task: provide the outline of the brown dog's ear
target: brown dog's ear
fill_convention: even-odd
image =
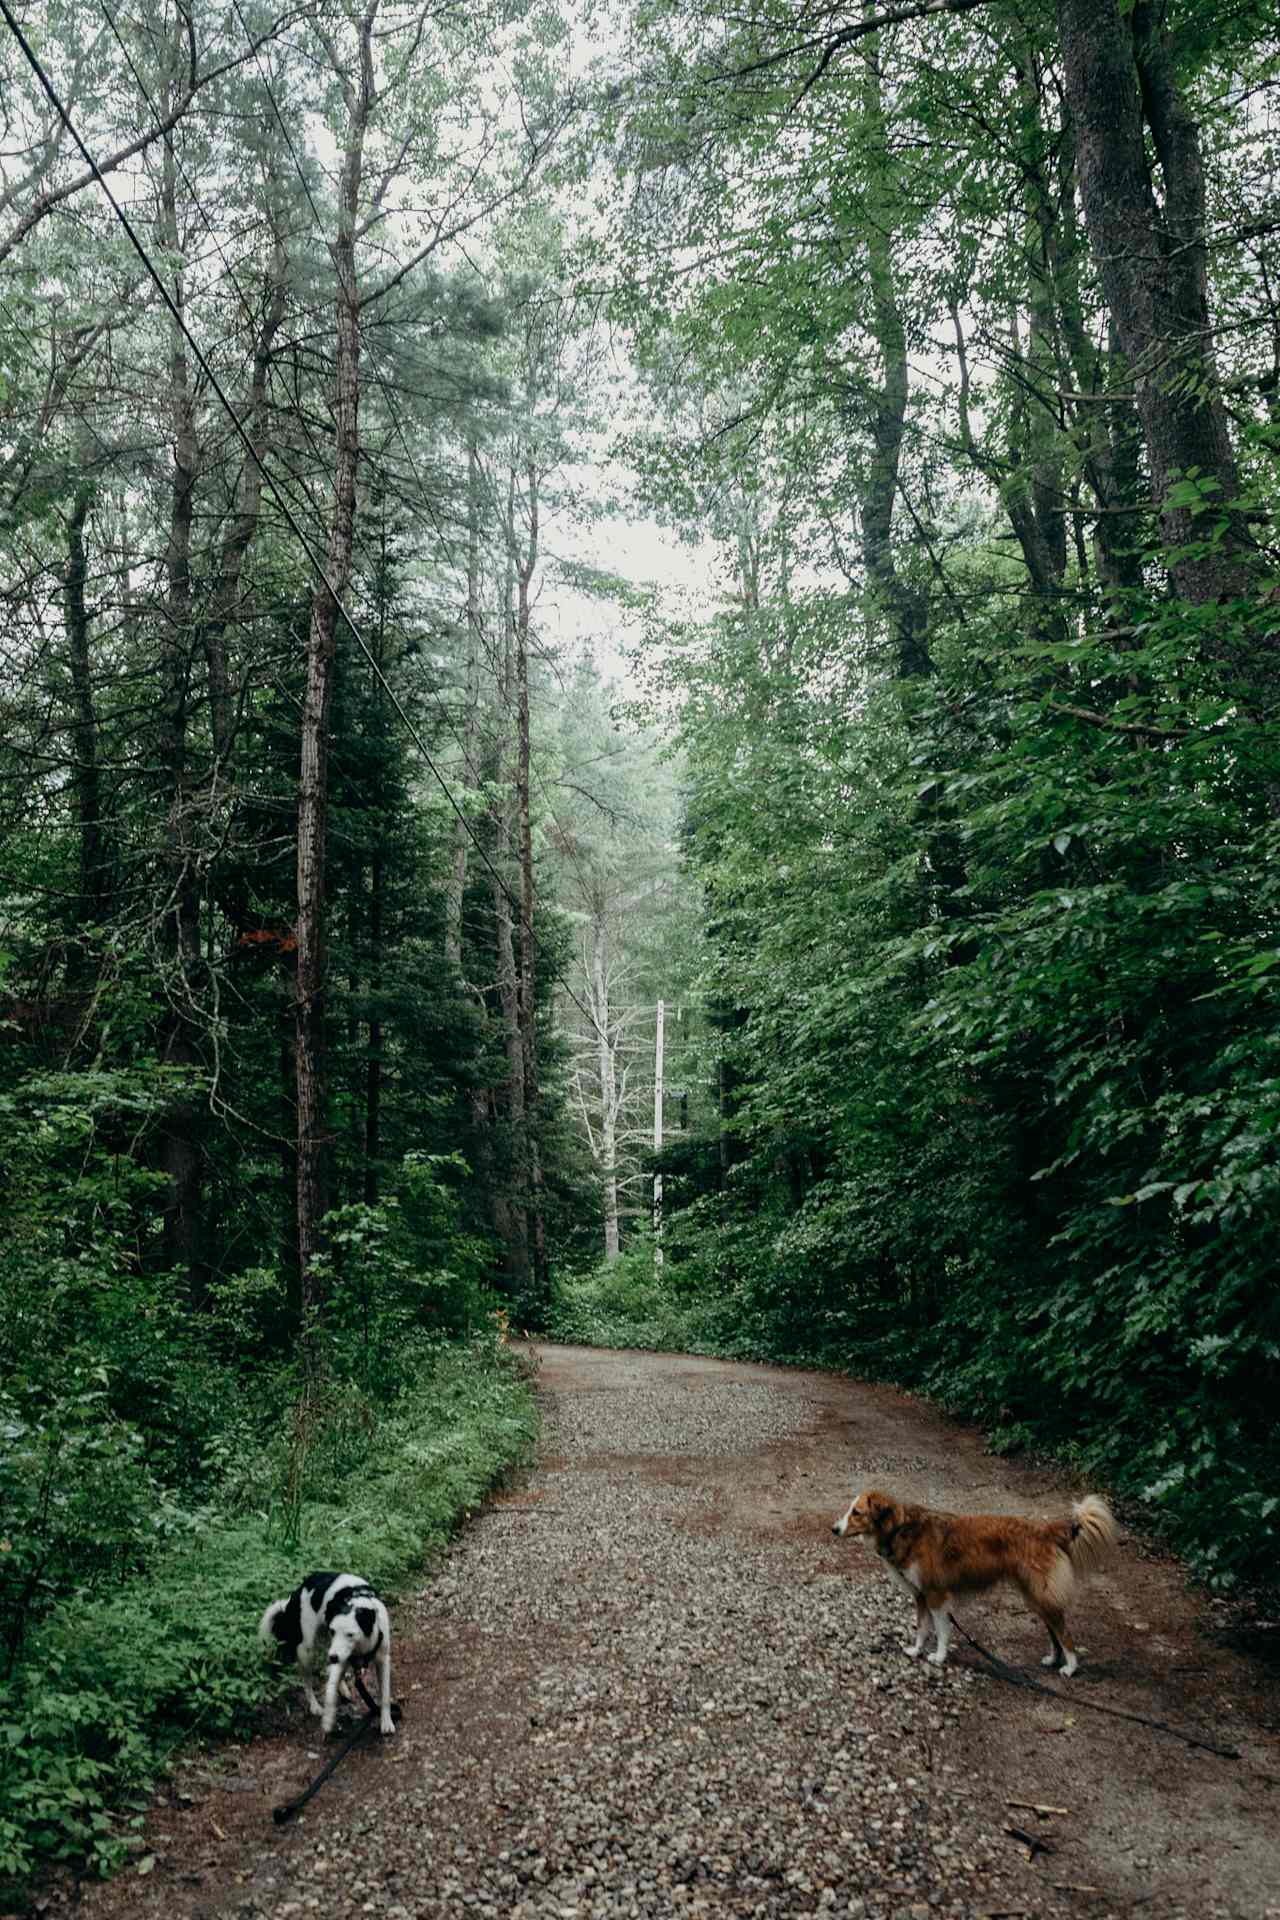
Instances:
[[[895,1504],[888,1496],[875,1491],[867,1493],[866,1508],[868,1516],[875,1526],[879,1527],[892,1517],[896,1510]]]

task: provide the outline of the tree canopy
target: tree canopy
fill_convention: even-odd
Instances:
[[[983,1419],[997,1444],[1050,1446],[1166,1522],[1206,1577],[1225,1585],[1267,1575],[1280,1533],[1277,1117],[1280,1113],[1276,513],[1280,419],[1275,19],[1257,0],[935,0],[427,8],[401,0],[275,11],[256,0],[154,9],[4,0],[0,37],[0,1145],[9,1202],[0,1266],[0,1507],[18,1516],[0,1562],[0,1691],[23,1726],[58,1658],[62,1601],[154,1569],[200,1514],[252,1511],[239,1454],[269,1458],[273,1537],[297,1540],[319,1462],[402,1420],[415,1380],[443,1381],[502,1324],[828,1362],[907,1382]],[[0,1875],[99,1844],[70,1787],[39,1817],[0,1766]],[[47,1767],[129,1768],[99,1696],[86,1732],[50,1735]]]

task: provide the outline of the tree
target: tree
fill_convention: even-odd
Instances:
[[[689,774],[684,843],[705,904],[705,986],[721,1029],[729,1094],[722,1188],[701,1181],[670,1225],[689,1283],[720,1295],[717,1322],[758,1350],[849,1357],[934,1385],[1017,1438],[1069,1439],[1123,1483],[1161,1499],[1210,1566],[1251,1557],[1248,1485],[1274,1468],[1264,1413],[1274,1322],[1257,1250],[1279,1203],[1239,1117],[1271,1110],[1272,994],[1266,868],[1273,843],[1272,629],[1257,503],[1277,488],[1266,368],[1276,236],[1238,213],[1263,157],[1237,85],[1272,87],[1274,47],[1245,48],[1242,23],[1063,0],[1053,16],[995,5],[827,13],[812,23],[773,7],[646,17],[643,78],[614,107],[624,175],[611,265],[617,317],[634,330],[656,418],[633,441],[646,503],[718,543],[723,594],[709,619],[657,628],[653,672],[678,719]],[[1220,1427],[1208,1365],[1229,1370],[1240,1522],[1227,1551],[1199,1469],[1163,1470]],[[750,502],[749,538],[725,508]]]
[[[360,338],[356,242],[366,139],[377,98],[372,41],[379,0],[372,0],[355,28],[355,78],[346,78],[348,48],[335,40],[328,49],[335,76],[340,79],[347,117],[338,204],[338,222],[332,247],[335,274],[334,501],[323,572],[312,601],[301,731],[297,845],[296,1083],[297,1087],[297,1225],[304,1349],[314,1369],[314,1331],[321,1303],[317,1266],[326,1202],[324,1162],[329,1140],[324,1064],[327,975],[325,951],[325,869],[328,816],[328,736],[337,620],[350,575],[355,530]]]

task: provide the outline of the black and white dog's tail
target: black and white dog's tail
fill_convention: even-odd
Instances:
[[[273,1601],[264,1611],[257,1630],[257,1637],[264,1648],[273,1652],[285,1652],[280,1635],[276,1632],[276,1623],[285,1612],[289,1604],[288,1598]]]

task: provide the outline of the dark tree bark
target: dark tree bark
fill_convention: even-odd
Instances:
[[[881,358],[881,385],[872,394],[872,458],[861,501],[863,558],[867,576],[890,628],[899,678],[907,678],[929,674],[928,594],[902,578],[898,570],[892,538],[909,399],[909,369],[905,323],[894,280],[892,206],[882,169],[889,168],[888,151],[880,151],[867,191],[869,206],[865,233],[872,298],[872,333]],[[883,149],[883,118],[877,40],[868,46],[862,83],[862,111]]]
[[[274,344],[285,315],[287,258],[282,237],[277,232],[267,279],[265,308],[255,342],[247,415],[244,425],[259,460],[246,457],[240,473],[237,502],[222,541],[210,615],[202,631],[208,671],[212,729],[217,773],[222,775],[232,751],[235,723],[235,698],[226,649],[226,635],[239,607],[244,560],[259,525],[262,485],[261,461],[267,446],[269,415],[268,377]]]
[[[370,1011],[367,1028],[364,1142],[364,1200],[367,1205],[376,1206],[379,1196],[381,1140],[381,1106],[383,1067],[383,1023],[379,1011],[382,985],[383,914],[385,863],[380,853],[372,860],[368,909]]]
[[[515,631],[515,668],[517,692],[517,809],[519,828],[521,886],[520,909],[520,981],[518,998],[521,1067],[524,1085],[520,1158],[527,1199],[532,1284],[538,1301],[548,1298],[549,1284],[539,1142],[537,1137],[538,1093],[533,865],[530,780],[530,729],[528,651],[531,623],[531,585],[539,556],[539,480],[535,462],[531,458],[526,464],[527,542],[518,562]]]
[[[1154,492],[1178,594],[1196,604],[1213,603],[1247,594],[1259,578],[1256,551],[1238,507],[1238,475],[1213,354],[1206,267],[1204,181],[1198,129],[1177,86],[1163,30],[1145,2],[1126,14],[1118,0],[1057,0],[1062,62],[1075,136],[1080,194],[1090,246],[1121,353],[1132,374]],[[1226,525],[1222,538],[1202,552],[1203,532],[1188,506],[1170,498],[1178,480],[1194,472],[1214,483]],[[1164,193],[1157,199],[1147,164],[1145,129],[1151,129]]]
[[[465,622],[466,632],[465,706],[462,742],[462,773],[468,786],[475,786],[475,741],[478,718],[481,632],[480,471],[478,450],[473,442],[468,449],[468,542]],[[453,855],[446,897],[444,944],[445,959],[456,969],[462,968],[462,911],[469,857],[469,836],[463,820],[456,819],[453,828]]]
[[[515,927],[508,877],[513,871],[513,806],[505,796],[498,804],[495,817],[495,872],[493,882],[496,975],[507,1065],[505,1100],[510,1162],[503,1191],[495,1182],[493,1205],[495,1225],[504,1244],[507,1282],[516,1295],[528,1296],[530,1285],[530,1234],[523,1152],[525,1128],[525,1079]],[[499,727],[505,728],[511,708],[515,681],[514,650],[516,619],[514,608],[515,540],[514,536],[515,476],[511,473],[507,505],[508,575],[503,597],[504,628],[497,693]],[[506,777],[506,749],[500,747],[496,775],[500,785]]]
[[[1026,353],[1023,365],[1024,378],[1015,409],[1022,433],[1011,449],[1019,465],[1008,490],[1017,492],[1019,513],[1014,522],[1028,567],[1042,592],[1050,596],[1061,587],[1067,564],[1067,525],[1065,511],[1063,445],[1058,425],[1056,393],[1059,384],[1058,314],[1052,271],[1056,223],[1054,202],[1047,167],[1047,144],[1043,122],[1041,64],[1034,47],[1027,43],[1014,53],[1022,112],[1021,168],[1026,216],[1025,244],[1029,270]]]
[[[200,460],[195,401],[184,333],[175,319],[170,326],[168,399],[173,436],[173,474],[165,564],[166,596],[162,614],[164,680],[160,751],[168,793],[167,848],[167,895],[162,908],[161,943],[168,973],[168,1011],[163,1024],[162,1058],[189,1078],[198,1070],[197,1009],[202,962],[200,935],[200,889],[194,843],[195,807],[188,762],[188,716],[192,654],[192,537]],[[201,1114],[191,1086],[183,1086],[171,1096],[160,1136],[160,1160],[171,1184],[162,1210],[165,1264],[185,1272],[192,1301],[202,1302],[206,1278],[199,1242],[202,1175]],[[161,216],[167,244],[177,256],[181,249],[173,146],[166,141],[161,170]],[[183,274],[175,275],[174,300],[180,314],[185,300]]]
[[[1088,251],[1077,217],[1077,177],[1074,127],[1064,102],[1057,140],[1060,176],[1053,220],[1046,226],[1047,255],[1066,358],[1074,390],[1074,437],[1082,455],[1085,474],[1100,509],[1093,529],[1093,554],[1098,577],[1109,587],[1126,591],[1141,583],[1139,464],[1141,430],[1131,393],[1132,377],[1122,358],[1111,321],[1105,347],[1098,346],[1085,325],[1080,282]]]
[[[326,858],[328,802],[328,736],[339,603],[349,579],[354,536],[359,435],[359,305],[355,253],[357,221],[365,139],[375,100],[372,40],[378,0],[373,0],[359,26],[359,72],[354,80],[341,76],[349,116],[340,187],[337,232],[330,248],[337,281],[335,303],[334,500],[325,560],[325,580],[316,589],[312,605],[302,717],[297,840],[297,963],[295,1009],[297,1124],[296,1209],[304,1365],[309,1375],[318,1369],[316,1330],[324,1299],[316,1261],[322,1249],[330,1137],[326,1077]]]
[[[97,719],[93,691],[86,586],[88,572],[85,532],[93,491],[83,478],[76,487],[67,528],[68,555],[65,574],[64,601],[69,671],[72,693],[72,782],[78,838],[78,895],[76,909],[77,934],[72,943],[67,977],[73,993],[90,985],[96,963],[82,936],[102,924],[107,895],[106,850],[102,810]]]

